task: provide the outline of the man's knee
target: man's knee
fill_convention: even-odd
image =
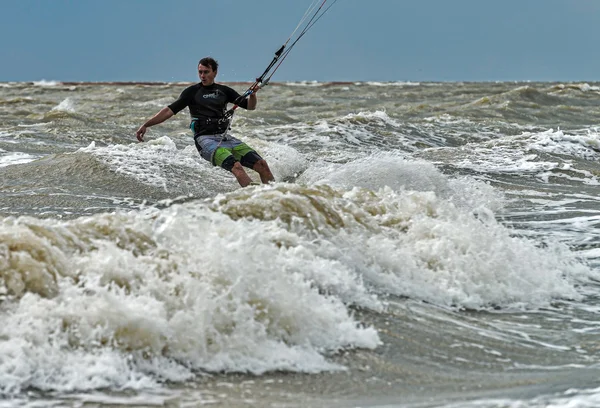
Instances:
[[[244,171],[244,169],[240,162],[236,161],[231,165],[231,172],[236,173],[234,172]]]
[[[267,163],[264,159],[260,159],[254,164],[253,169],[254,170],[260,173],[262,172],[269,171],[270,171]]]

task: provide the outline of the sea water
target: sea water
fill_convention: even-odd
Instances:
[[[257,150],[268,162],[278,182],[241,189],[231,174],[201,159],[194,146],[187,110],[148,131],[144,143],[138,143],[134,132],[148,118],[173,101],[188,84],[74,83],[0,83],[0,406],[439,407],[592,407],[600,405],[600,194],[600,83],[275,83],[260,91],[257,111],[236,110],[231,132]],[[228,84],[242,93],[249,84]]]

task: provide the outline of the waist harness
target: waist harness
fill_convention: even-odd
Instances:
[[[220,118],[209,118],[193,118],[190,124],[190,128],[194,134],[194,137],[202,135],[206,135],[221,134],[226,133],[229,129],[229,119],[224,117]]]

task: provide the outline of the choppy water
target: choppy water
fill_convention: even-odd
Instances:
[[[136,143],[134,132],[142,122],[177,97],[186,84],[67,84],[46,82],[0,84],[0,396],[0,406],[212,406],[235,407],[592,407],[600,405],[600,192],[600,83],[288,83],[264,88],[257,111],[236,113],[233,132],[262,153],[280,183],[240,189],[230,174],[203,161],[195,150],[184,112],[149,131],[145,143]],[[231,84],[241,92],[248,84]]]

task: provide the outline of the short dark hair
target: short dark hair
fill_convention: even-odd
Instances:
[[[210,57],[205,57],[201,59],[200,60],[198,64],[199,65],[210,66],[213,71],[217,71],[218,69],[218,63],[214,58]]]

